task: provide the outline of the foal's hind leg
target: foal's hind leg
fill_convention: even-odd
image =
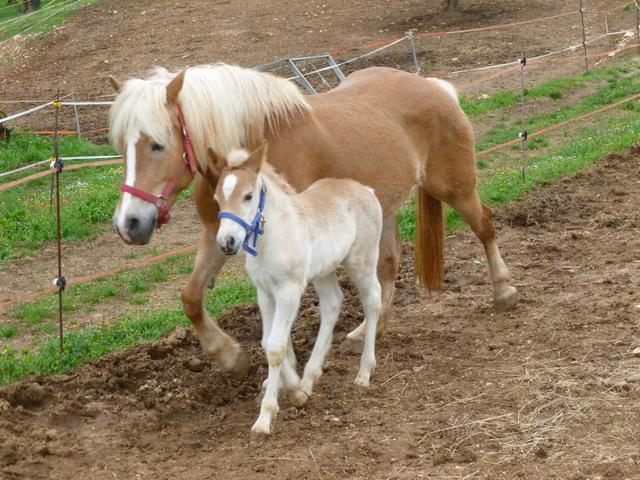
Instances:
[[[475,189],[466,195],[459,195],[446,200],[463,218],[482,242],[485,250],[494,291],[494,305],[497,310],[504,310],[510,308],[517,302],[517,289],[511,285],[511,275],[498,249],[491,211],[487,206],[483,205]]]
[[[373,261],[368,269],[366,263],[362,264],[345,265],[347,272],[354,282],[356,284],[363,308],[365,316],[364,325],[364,345],[361,357],[360,368],[356,377],[354,383],[365,388],[369,386],[369,382],[371,373],[376,364],[375,357],[375,348],[376,328],[382,308],[381,293],[381,287],[376,274]]]
[[[378,319],[376,328],[377,336],[380,337],[384,331],[388,319],[393,316],[393,304],[395,289],[395,282],[400,261],[401,255],[401,243],[397,223],[394,214],[384,221],[380,244],[379,258],[377,268],[377,277],[381,286],[382,304],[382,310]],[[362,342],[365,338],[365,320],[359,326],[347,335],[347,338],[355,342]]]
[[[320,279],[314,281],[314,286],[319,297],[320,321],[320,325],[317,337],[310,357],[305,367],[302,382],[302,389],[307,396],[311,395],[315,383],[322,374],[325,358],[332,344],[333,334],[334,329],[339,316],[340,308],[343,298],[335,273],[335,271]]]

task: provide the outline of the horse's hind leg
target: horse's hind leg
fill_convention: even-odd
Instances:
[[[450,197],[446,201],[458,212],[482,242],[485,250],[494,292],[494,305],[497,310],[504,310],[510,308],[515,304],[517,297],[517,289],[511,285],[511,275],[498,249],[491,211],[487,206],[483,205],[475,189],[467,194]]]
[[[317,337],[310,357],[305,367],[302,382],[302,389],[307,396],[311,395],[315,383],[322,374],[324,361],[331,346],[335,325],[338,319],[343,296],[336,277],[335,272],[313,282],[314,286],[319,297],[320,321],[320,325]]]

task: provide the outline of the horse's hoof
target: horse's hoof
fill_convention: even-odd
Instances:
[[[217,360],[219,361],[221,368],[235,376],[240,378],[244,377],[248,374],[250,366],[250,359],[246,352],[238,344],[234,350],[218,356]]]
[[[244,350],[240,349],[237,356],[235,364],[230,371],[235,377],[243,378],[247,376],[251,365],[249,356]]]
[[[510,309],[514,307],[517,302],[517,289],[512,286],[507,286],[504,290],[500,295],[494,298],[494,309],[498,312],[503,312]]]

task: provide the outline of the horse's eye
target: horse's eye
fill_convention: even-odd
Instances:
[[[151,150],[155,152],[163,151],[164,150],[164,146],[154,142],[154,143],[151,144]]]
[[[249,193],[247,193],[244,197],[244,201],[251,201],[253,197],[253,193],[251,192]]]

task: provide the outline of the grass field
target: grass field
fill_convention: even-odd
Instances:
[[[503,165],[498,162],[511,152],[498,152],[483,160],[485,169],[478,189],[485,203],[494,204],[518,198],[538,184],[548,182],[598,161],[606,153],[625,149],[640,139],[640,117],[637,112],[637,102],[631,102],[615,110],[596,115],[587,122],[578,124],[569,135],[560,132],[552,143],[546,137],[532,141],[524,181],[518,164]],[[0,384],[31,373],[47,373],[63,371],[86,359],[141,341],[158,337],[185,321],[177,297],[175,308],[145,311],[144,315],[125,315],[100,328],[81,329],[67,334],[68,350],[62,358],[57,352],[55,338],[49,338],[33,351],[17,352],[7,348],[0,356]],[[545,111],[529,118],[526,123],[529,131],[541,129],[609,104],[639,91],[638,61],[632,60],[616,66],[593,70],[586,74],[549,81],[526,91],[528,100],[545,97],[552,104]],[[10,259],[37,249],[52,236],[54,230],[48,219],[48,182],[43,180],[0,194],[0,258]],[[65,239],[86,237],[99,232],[111,215],[118,194],[117,185],[121,178],[121,168],[109,168],[65,173],[65,194],[71,194],[64,212],[67,229],[63,234]],[[68,311],[90,312],[95,305],[107,302],[116,296],[134,305],[146,303],[145,293],[153,286],[185,273],[191,269],[192,256],[183,255],[144,269],[122,273],[105,280],[70,288],[66,294],[65,307]],[[475,122],[483,122],[485,114],[500,114],[509,119],[487,130],[477,143],[480,150],[516,138],[520,123],[508,112],[520,101],[517,92],[501,92],[484,98],[462,98],[462,105]],[[50,297],[18,306],[12,313],[12,322],[0,328],[0,338],[11,338],[24,329],[47,325],[55,312],[55,299]],[[221,281],[207,301],[214,314],[231,305],[255,300],[253,288],[244,280],[234,278]],[[18,134],[15,142],[24,142],[22,147],[14,145],[0,151],[0,164],[3,169],[19,164],[15,158],[24,146],[37,145],[40,139],[21,139]],[[414,236],[414,204],[410,201],[398,215],[401,236],[408,240]],[[107,153],[109,148],[69,141],[67,155],[95,148]],[[589,92],[576,101],[561,105],[560,101],[576,89],[588,87]],[[447,227],[455,228],[462,223],[455,212],[447,211]],[[43,139],[43,149],[51,148]]]
[[[22,35],[27,34],[30,36],[42,34],[59,24],[66,18],[82,7],[95,2],[97,0],[42,0],[40,9],[35,11],[30,11],[25,14],[20,14],[20,7],[21,1],[9,5],[5,1],[0,7],[0,42],[8,39],[18,34]]]

